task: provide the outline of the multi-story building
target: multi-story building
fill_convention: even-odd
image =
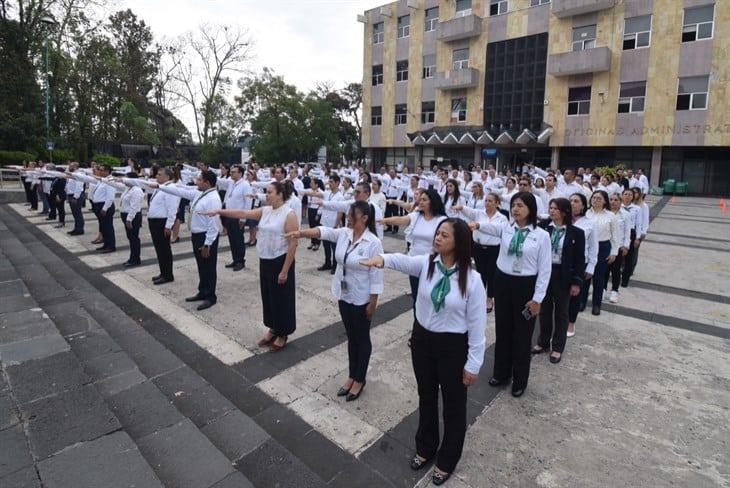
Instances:
[[[621,164],[646,170],[653,185],[667,178],[688,181],[691,193],[730,195],[730,0],[400,0],[366,12],[358,20],[364,24],[363,144],[373,164],[403,162],[411,166],[439,161],[482,164],[497,163],[503,167],[530,162],[558,168]]]

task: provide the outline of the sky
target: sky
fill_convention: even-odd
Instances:
[[[257,72],[264,66],[272,68],[289,83],[304,91],[314,88],[318,82],[331,82],[335,88],[340,88],[351,82],[362,82],[363,24],[357,22],[357,15],[369,9],[385,4],[386,0],[148,0],[116,0],[114,9],[129,8],[150,26],[157,40],[176,37],[188,31],[195,30],[200,23],[238,25],[247,27],[254,42],[254,56],[250,68]],[[193,118],[191,114],[179,113],[179,117],[191,130]]]

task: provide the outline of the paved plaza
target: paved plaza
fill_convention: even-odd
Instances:
[[[187,228],[173,247],[175,282],[157,287],[150,280],[159,271],[148,230],[143,224],[142,266],[124,271],[128,244],[116,215],[117,253],[95,254],[96,222],[87,207],[86,235],[73,238],[21,204],[0,205],[0,483],[1,487],[263,487],[409,487],[429,485],[430,473],[409,470],[419,405],[407,341],[413,323],[407,276],[386,270],[386,284],[372,326],[373,352],[365,391],[358,401],[346,403],[334,395],[347,374],[346,338],[330,288],[331,274],[315,270],[323,261],[322,252],[311,252],[301,240],[296,258],[297,330],[286,348],[275,355],[255,346],[263,331],[256,250],[247,249],[246,269],[235,273],[223,267],[231,258],[223,236],[218,261],[218,305],[201,313],[183,299],[196,291],[197,273]],[[494,347],[494,315],[489,314],[487,356],[477,384],[469,390],[467,439],[462,460],[446,486],[454,488],[507,487],[730,487],[730,217],[712,198],[650,197],[652,221],[647,240],[642,244],[636,275],[616,306],[605,302],[601,316],[581,314],[561,364],[551,365],[544,354],[533,359],[529,386],[523,398],[513,398],[508,391],[489,387]],[[405,250],[403,236],[387,236],[383,243],[386,253]]]

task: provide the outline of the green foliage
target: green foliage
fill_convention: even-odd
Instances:
[[[52,158],[53,162],[62,163],[71,160],[76,160],[75,154],[72,149],[62,148],[55,148],[52,152]],[[51,154],[45,148],[39,151],[39,157],[45,161],[51,161]]]
[[[36,157],[34,153],[25,152],[21,151],[0,151],[0,165],[19,165],[23,163],[23,161],[35,161]]]
[[[99,153],[94,155],[93,160],[99,164],[105,164],[109,165],[113,167],[118,166],[122,163],[121,162],[120,158],[107,154],[103,153]]]
[[[613,166],[603,166],[594,168],[594,174],[597,174],[601,176],[612,176],[616,175],[619,171],[623,172],[626,168],[625,164],[621,163]]]

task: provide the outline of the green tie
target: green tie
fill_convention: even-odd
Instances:
[[[442,274],[442,276],[436,284],[432,291],[431,296],[432,301],[435,311],[438,312],[444,307],[445,297],[450,293],[450,278],[458,269],[456,266],[448,271],[440,261],[436,261],[436,264],[439,270]]]
[[[551,245],[553,252],[557,253],[558,252],[560,240],[566,232],[565,227],[559,227],[555,226],[553,231],[551,235]]]
[[[519,258],[521,258],[523,253],[523,245],[526,238],[530,231],[529,228],[518,229],[520,228],[515,227],[515,232],[509,245],[508,251],[508,255],[514,255]]]

